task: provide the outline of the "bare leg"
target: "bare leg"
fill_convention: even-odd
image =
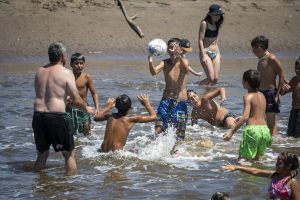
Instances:
[[[72,175],[70,174],[74,174],[77,168],[75,156],[75,150],[71,150],[73,151],[63,151],[62,153],[65,159],[65,163],[67,172],[67,174]]]
[[[214,76],[211,84],[214,85],[216,85],[219,79],[220,63],[220,57],[221,59],[220,53],[217,53],[216,58],[212,61],[214,73],[213,72]]]
[[[268,127],[270,130],[271,135],[273,136],[277,135],[278,132],[277,127],[277,120],[276,113],[266,113],[267,123]]]
[[[256,154],[255,159],[255,161],[258,161],[260,157],[258,156],[260,155]]]
[[[37,153],[37,158],[35,163],[34,168],[35,171],[39,171],[45,168],[47,159],[49,155],[49,151],[46,151],[42,153],[38,152]]]
[[[160,126],[156,126],[155,129],[155,136],[159,136],[162,132],[164,132],[162,127]]]
[[[208,63],[204,64],[201,63],[206,75],[206,79],[203,80],[199,83],[202,85],[207,85],[212,83],[214,79],[214,71],[213,64],[211,60],[208,55],[205,55],[207,62]]]
[[[91,123],[89,121],[85,121],[87,122],[84,122],[83,129],[83,134],[86,136],[90,136],[91,134]]]

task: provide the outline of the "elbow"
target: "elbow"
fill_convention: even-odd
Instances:
[[[157,120],[157,116],[156,113],[151,116],[151,120],[152,122]]]

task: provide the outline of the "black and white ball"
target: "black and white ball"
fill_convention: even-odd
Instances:
[[[167,46],[165,42],[161,39],[156,38],[156,39],[151,40],[148,44],[148,51],[151,56],[157,56],[157,57],[165,55],[167,51]]]

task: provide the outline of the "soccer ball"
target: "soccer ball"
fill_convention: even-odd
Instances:
[[[148,44],[148,51],[151,56],[162,56],[166,54],[167,50],[167,46],[165,42],[161,39],[156,38],[156,39],[151,40]]]

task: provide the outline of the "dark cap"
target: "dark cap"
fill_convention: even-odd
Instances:
[[[221,6],[216,4],[212,4],[209,8],[208,16],[209,15],[224,15],[225,14],[222,10]]]
[[[186,51],[187,52],[192,52],[193,49],[192,48],[190,45],[190,44],[189,40],[185,39],[181,39],[180,41],[182,49]]]

